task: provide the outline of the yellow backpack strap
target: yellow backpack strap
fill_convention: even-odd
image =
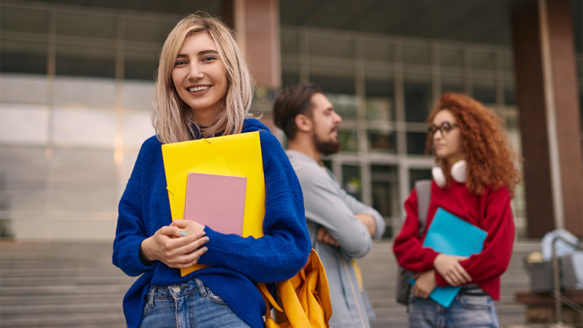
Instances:
[[[357,263],[355,259],[352,259],[352,263],[354,268],[356,278],[357,278],[358,283],[360,291],[364,290],[363,289],[363,287],[362,274],[360,268]]]
[[[270,304],[278,311],[283,312],[283,308],[279,305],[269,291],[265,283],[257,283],[258,287],[266,303],[266,311],[269,312],[270,310],[269,304]]]

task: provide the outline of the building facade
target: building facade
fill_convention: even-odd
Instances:
[[[56,1],[36,2],[21,1],[13,2],[3,1],[0,5],[0,197],[0,227],[3,234],[20,240],[33,239],[65,240],[69,239],[106,240],[114,237],[118,202],[129,176],[142,141],[153,134],[151,120],[153,89],[158,56],[163,39],[183,13],[165,13],[122,7],[77,6]],[[269,11],[277,16],[268,44],[277,43],[266,74],[271,80],[258,79],[257,100],[253,109],[270,121],[270,103],[280,86],[309,80],[321,85],[343,119],[339,133],[342,143],[342,152],[329,158],[326,162],[349,192],[378,209],[387,220],[387,239],[396,234],[403,214],[402,204],[417,179],[429,177],[433,161],[424,151],[427,125],[424,121],[435,100],[445,91],[464,92],[483,102],[503,118],[512,144],[520,155],[522,146],[516,83],[515,50],[509,45],[464,42],[433,38],[397,36],[363,31],[342,31],[332,28],[285,24],[285,11]],[[254,33],[238,26],[237,0],[206,9],[221,15],[246,39],[248,57],[253,57],[252,44]],[[520,236],[529,236],[525,188],[522,184],[517,187],[513,207]],[[576,54],[579,99],[583,99],[583,55],[580,48]],[[185,4],[185,13],[198,9]],[[266,7],[274,1],[256,1]]]

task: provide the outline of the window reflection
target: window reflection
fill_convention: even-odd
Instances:
[[[387,223],[384,236],[389,237],[393,236],[393,228],[391,224],[389,224],[392,217],[398,216],[399,206],[400,201],[398,188],[399,184],[397,166],[391,165],[371,165],[371,179],[372,183],[371,187],[372,195],[372,205],[385,219]]]
[[[13,73],[42,74],[47,74],[47,66],[48,44],[44,42],[35,42],[17,41],[1,39],[0,42],[0,72]]]
[[[370,130],[367,131],[369,150],[372,151],[377,151],[389,153],[396,153],[396,136],[394,131],[386,131]]]
[[[356,152],[358,151],[358,147],[357,134],[355,130],[348,130],[340,129],[338,132],[338,137],[341,143],[341,151],[344,152]]]
[[[14,146],[2,145],[0,149],[0,210],[13,212],[16,211],[42,211],[46,209],[48,195],[46,192],[47,178],[49,174],[49,162],[45,156],[44,148],[32,146]]]
[[[327,89],[323,88],[324,92],[325,92],[326,96],[333,105],[336,112],[344,119],[356,119],[357,115],[357,98],[353,95],[341,94],[337,94],[326,92]]]
[[[407,122],[424,122],[428,116],[432,103],[432,89],[430,81],[416,81],[406,80],[404,83],[405,115]]]
[[[425,153],[425,149],[427,133],[423,132],[407,132],[407,154],[423,155]]]
[[[142,49],[140,50],[128,51],[125,56],[124,63],[124,70],[125,68],[124,77],[125,79],[154,81],[156,76],[156,72],[158,64],[158,51],[154,51],[151,49]]]
[[[109,78],[115,78],[115,49],[111,48],[74,45],[57,45],[56,68],[55,75],[80,76],[89,76]]]
[[[372,121],[384,121],[386,122],[394,120],[394,88],[392,79],[384,78],[367,78],[365,82],[365,87],[366,97],[365,101],[366,111],[366,119]]]
[[[77,150],[57,149],[54,153],[50,174],[51,209],[59,211],[104,211],[111,210],[116,205],[116,173],[114,164],[112,160],[113,156],[112,151],[88,150]]]
[[[360,200],[362,200],[362,188],[361,173],[361,169],[360,165],[344,164],[342,167],[342,184],[344,189],[351,195]]]
[[[473,86],[472,96],[477,100],[487,105],[495,105],[497,102],[496,90],[495,85],[493,81],[476,81]]]
[[[450,68],[463,69],[463,50],[456,48],[443,48],[439,50],[439,62],[442,67],[446,68]]]
[[[463,80],[461,78],[457,79],[453,78],[444,78],[442,79],[441,88],[441,93],[450,92],[461,93],[465,93],[465,88]]]

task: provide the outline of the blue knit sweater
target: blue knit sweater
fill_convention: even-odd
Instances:
[[[245,119],[243,132],[260,131],[260,138],[266,189],[265,214],[263,226],[264,236],[258,239],[216,232],[206,226],[205,231],[210,240],[207,244],[208,252],[200,257],[199,263],[211,266],[181,277],[178,269],[170,268],[160,261],[156,261],[151,265],[144,265],[139,256],[141,242],[163,226],[171,223],[171,217],[161,150],[161,144],[155,136],[146,140],[142,146],[124,193],[120,201],[116,235],[113,246],[113,263],[130,276],[141,275],[125,295],[123,305],[128,328],[138,327],[141,321],[146,295],[151,285],[165,286],[184,282],[195,277],[199,279],[216,294],[221,297],[238,316],[252,327],[264,327],[262,316],[265,312],[265,303],[254,282],[275,282],[285,280],[296,274],[306,263],[311,247],[310,241],[306,226],[301,188],[294,172],[279,142],[262,123],[255,119]]]

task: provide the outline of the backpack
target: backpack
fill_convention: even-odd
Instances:
[[[421,236],[423,232],[427,219],[427,213],[431,197],[431,180],[420,180],[415,183],[415,188],[417,193],[418,203],[418,210],[419,226],[418,235]],[[409,280],[415,275],[409,271],[398,265],[398,271],[396,291],[396,299],[397,303],[408,306],[411,287]]]
[[[329,321],[332,314],[332,310],[329,292],[329,287],[324,267],[316,251],[313,248],[306,265],[293,277],[285,281],[277,283],[277,290],[281,306],[273,297],[264,283],[259,283],[258,287],[266,303],[265,328],[305,328],[310,327],[325,328],[329,328]],[[275,319],[271,317],[270,303],[274,307],[276,314]]]

